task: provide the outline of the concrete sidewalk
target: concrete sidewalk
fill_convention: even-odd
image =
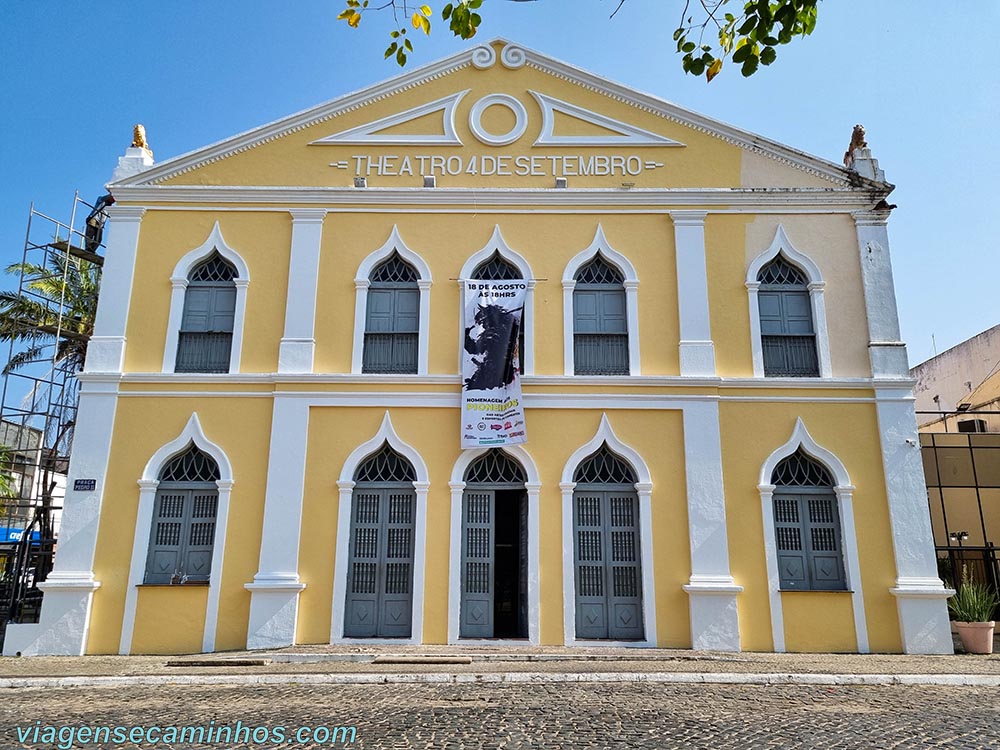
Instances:
[[[532,647],[402,646],[322,646],[296,646],[272,651],[230,652],[209,655],[159,656],[16,657],[0,659],[0,687],[27,687],[142,684],[266,684],[285,683],[344,684],[400,682],[549,682],[594,681],[708,682],[736,684],[897,684],[1000,685],[1000,653],[987,656],[961,654],[942,656],[900,655],[730,653],[664,649]]]

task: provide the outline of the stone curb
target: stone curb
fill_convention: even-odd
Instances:
[[[714,684],[745,685],[907,686],[912,685],[947,686],[1000,687],[1000,675],[936,674],[727,673],[639,672],[600,673],[590,672],[510,672],[476,674],[456,673],[375,674],[371,673],[336,674],[177,675],[102,676],[42,678],[0,678],[0,689],[42,689],[88,687],[131,687],[169,685],[215,685],[238,686],[277,685],[489,684],[606,683]]]

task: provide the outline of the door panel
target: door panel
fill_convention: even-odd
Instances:
[[[462,549],[460,637],[479,638],[493,637],[494,630],[493,615],[494,544],[495,492],[488,490],[465,491],[463,501],[463,526]]]
[[[578,638],[631,640],[643,638],[641,556],[639,541],[638,502],[635,493],[591,490],[579,490],[574,493],[575,525],[576,634]]]
[[[410,637],[412,629],[413,531],[413,518],[415,510],[415,493],[402,489],[373,489],[355,489],[352,505],[353,514],[350,541],[350,556],[344,633],[345,637]]]

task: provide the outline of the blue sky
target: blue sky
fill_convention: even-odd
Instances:
[[[730,69],[710,84],[683,74],[671,40],[682,0],[629,0],[613,20],[607,20],[617,0],[544,0],[516,3],[486,0],[481,38],[503,36],[648,93],[837,162],[843,155],[855,122],[866,125],[870,147],[896,189],[890,233],[901,322],[913,364],[938,352],[1000,322],[997,288],[1000,203],[993,181],[1000,170],[1000,65],[996,61],[994,31],[1000,24],[1000,2],[959,4],[964,15],[949,17],[936,0],[825,0],[814,36],[781,49],[776,63],[747,81]],[[280,4],[245,0],[78,3],[7,0],[0,28],[0,262],[19,260],[29,203],[52,215],[68,218],[74,189],[92,202],[100,193],[130,138],[133,123],[144,123],[157,160],[169,158],[397,74],[398,66],[382,60],[389,20],[372,13],[356,31],[335,20],[344,0],[297,0]],[[439,20],[430,38],[419,38],[409,68],[465,48]]]

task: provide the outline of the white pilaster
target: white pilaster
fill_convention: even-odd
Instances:
[[[6,628],[3,655],[84,655],[86,647],[93,593],[102,584],[95,580],[93,568],[106,475],[117,402],[117,378],[82,375],[74,445],[67,481],[58,547],[52,571],[45,582],[38,586],[44,591],[40,622],[35,624],[11,624]],[[95,479],[95,490],[79,491],[73,489],[75,479]]]
[[[904,653],[951,654],[953,650],[946,600],[954,591],[946,588],[939,578],[917,430],[912,393],[908,385],[896,388],[876,388],[876,405],[897,576],[896,586],[889,590],[896,597]]]
[[[741,649],[736,596],[744,589],[736,584],[730,572],[718,402],[708,401],[686,405],[683,412],[687,500],[691,554],[691,579],[683,588],[689,594],[692,643],[694,649],[737,651]]]
[[[905,345],[901,340],[893,281],[887,229],[888,212],[870,212],[854,213],[860,254],[860,261],[869,332],[869,350],[873,378],[909,378],[909,366]]]
[[[308,402],[294,397],[282,397],[278,395],[274,400],[259,568],[252,583],[244,584],[251,593],[251,601],[247,645],[248,649],[284,647],[295,643],[299,593],[305,588],[298,575],[298,561],[306,463],[306,451],[309,411]]]
[[[313,371],[315,345],[314,330],[322,232],[326,209],[294,209],[290,211],[292,218],[292,232],[284,332],[279,348],[278,372],[283,373],[309,373]]]
[[[694,376],[715,376],[714,345],[711,338],[704,227],[705,211],[671,211],[670,215],[674,225],[678,304],[680,327],[680,374]]]
[[[137,206],[113,206],[108,209],[107,235],[105,256],[94,333],[89,341],[85,372],[105,372],[122,373],[124,364],[127,324],[141,220],[147,209]]]

